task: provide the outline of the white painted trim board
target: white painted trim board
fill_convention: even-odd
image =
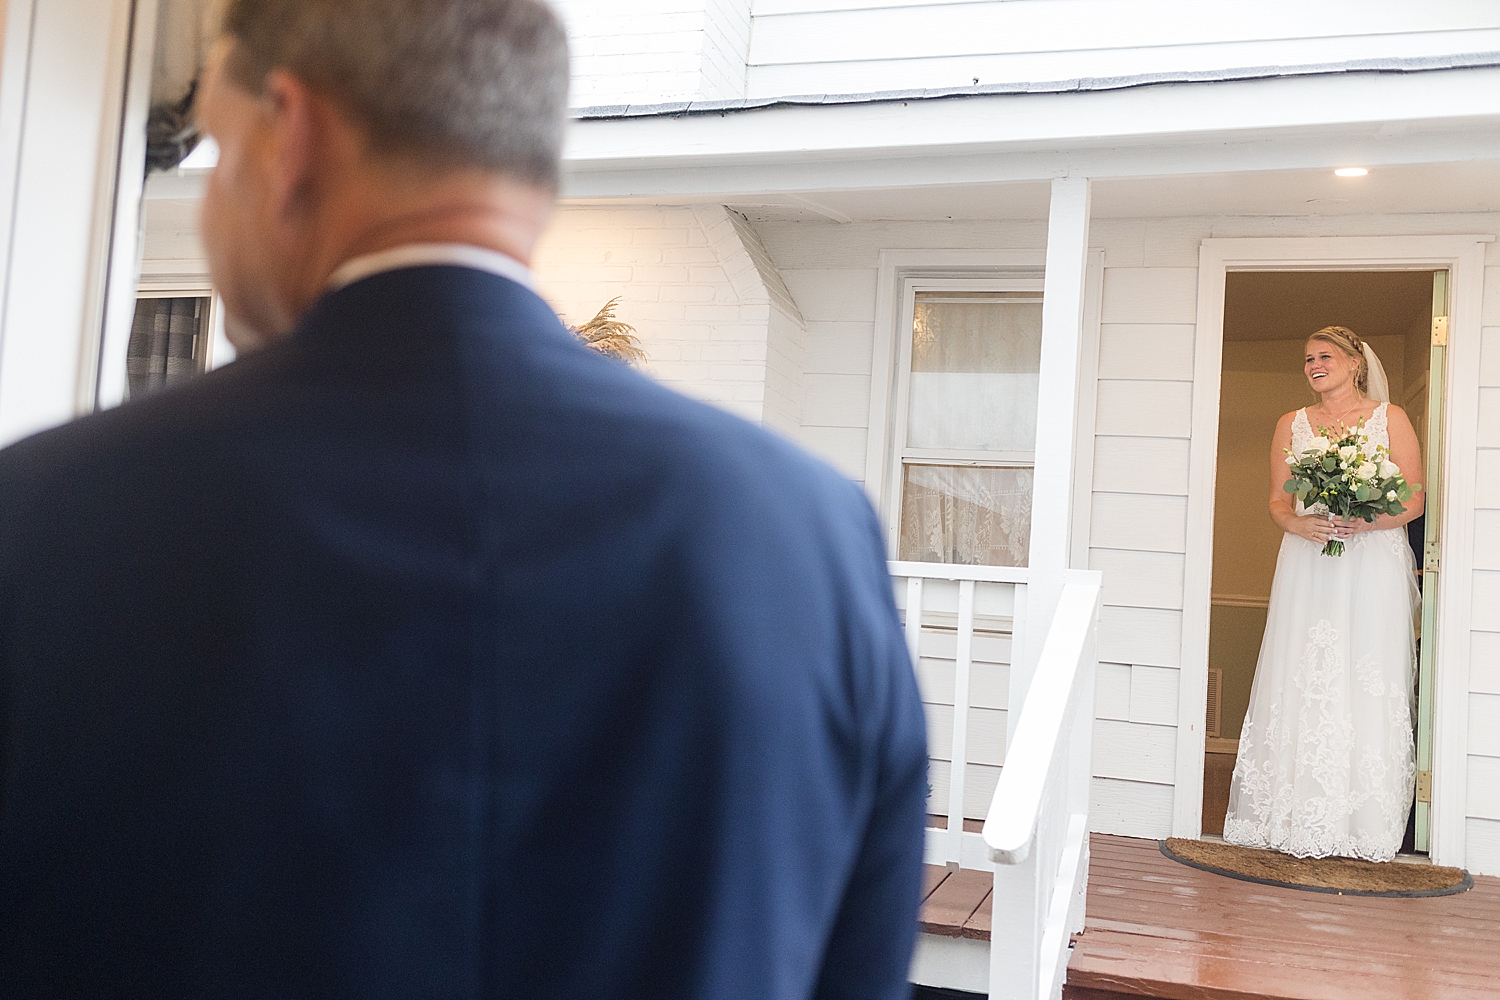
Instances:
[[[1194,391],[1182,669],[1179,705],[1177,788],[1173,827],[1175,836],[1200,836],[1204,738],[1202,723],[1205,709],[1218,417],[1221,383],[1225,275],[1231,270],[1350,270],[1449,269],[1452,277],[1444,505],[1443,596],[1439,606],[1438,643],[1443,668],[1436,679],[1432,858],[1439,864],[1462,866],[1465,862],[1468,695],[1472,574],[1472,540],[1477,468],[1471,459],[1477,443],[1477,426],[1459,415],[1477,413],[1485,248],[1496,237],[1488,235],[1205,239],[1200,246],[1197,330],[1194,357]]]

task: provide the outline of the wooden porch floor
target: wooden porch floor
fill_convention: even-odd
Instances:
[[[1064,1000],[1105,1000],[1141,996],[1182,1000],[1386,1000],[1471,1000],[1500,997],[1500,879],[1476,877],[1474,890],[1457,896],[1409,899],[1350,897],[1267,887],[1202,872],[1165,859],[1153,840],[1092,836],[1086,931],[1076,939]]]

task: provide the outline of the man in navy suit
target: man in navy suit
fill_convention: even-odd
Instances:
[[[582,348],[530,288],[527,262],[556,192],[567,72],[564,32],[540,0],[232,0],[202,91],[202,120],[221,148],[202,213],[206,247],[242,359],[208,376],[0,451],[0,997],[307,1000],[402,998],[859,998],[903,998],[918,905],[925,787],[924,724],[873,515],[858,489],[788,444]]]

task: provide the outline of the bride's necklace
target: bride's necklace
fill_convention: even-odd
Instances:
[[[1329,426],[1342,426],[1348,429],[1349,425],[1344,420],[1349,414],[1362,410],[1364,404],[1366,400],[1361,397],[1352,407],[1348,408],[1331,420]],[[1332,412],[1326,410],[1325,408],[1325,412]]]

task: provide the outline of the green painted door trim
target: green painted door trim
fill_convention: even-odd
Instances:
[[[1434,674],[1437,601],[1441,576],[1440,558],[1444,395],[1449,307],[1449,271],[1434,272],[1433,297],[1433,331],[1430,362],[1425,451],[1425,528],[1422,567],[1422,603],[1418,671],[1418,695],[1416,729],[1417,801],[1415,807],[1415,848],[1420,851],[1429,851],[1430,840],[1433,739]]]

